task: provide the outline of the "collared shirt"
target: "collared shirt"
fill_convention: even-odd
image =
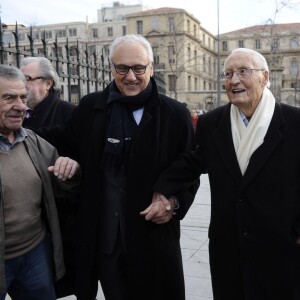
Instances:
[[[240,115],[242,119],[242,120],[247,128],[248,125],[250,120],[251,119],[248,119],[240,110],[239,113],[240,111]]]
[[[27,134],[25,130],[21,127],[19,130],[15,131],[15,139],[13,143],[10,143],[9,139],[5,136],[0,133],[0,150],[9,152],[16,144],[24,141],[27,136]]]
[[[144,108],[141,108],[135,111],[133,111],[133,115],[135,120],[138,126],[140,122],[143,114]]]

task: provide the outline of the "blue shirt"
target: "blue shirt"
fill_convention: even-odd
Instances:
[[[0,150],[8,152],[9,151],[18,143],[23,142],[27,136],[27,134],[25,130],[21,127],[20,129],[15,131],[14,133],[15,135],[15,139],[13,143],[10,143],[9,139],[5,136],[0,133]]]

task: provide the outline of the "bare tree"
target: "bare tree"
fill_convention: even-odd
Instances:
[[[164,38],[159,41],[158,43],[160,55],[165,63],[165,72],[169,77],[169,84],[173,93],[172,97],[178,100],[178,92],[182,89],[178,85],[180,77],[186,72],[188,76],[192,76],[200,78],[203,74],[204,69],[210,70],[210,77],[213,78],[213,67],[208,67],[208,53],[207,56],[207,60],[205,63],[204,60],[205,54],[201,47],[201,41],[191,32],[186,28],[186,24],[189,17],[185,18],[183,14],[173,13],[169,13],[166,18],[168,21],[168,32],[164,32]],[[209,71],[207,71],[207,77],[209,77]],[[210,65],[214,65],[212,61]]]
[[[276,26],[276,20],[279,15],[283,10],[288,9],[293,9],[300,4],[300,1],[296,2],[292,0],[278,1],[274,0],[275,5],[275,9],[272,17],[266,21],[267,27],[270,32],[270,37],[268,42],[270,47],[270,51],[268,59],[271,75],[270,82],[271,80],[271,90],[275,97],[280,103],[281,99],[282,75],[284,68],[282,65],[282,55],[278,52],[279,48],[279,38],[277,37]]]

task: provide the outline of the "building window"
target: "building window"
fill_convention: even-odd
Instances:
[[[272,45],[271,46],[272,50],[280,48],[279,47],[279,39],[276,38],[272,40]]]
[[[260,39],[256,39],[255,42],[255,49],[261,49],[261,40]]]
[[[204,54],[202,60],[203,68],[203,72],[206,72],[206,57]]]
[[[92,28],[92,37],[94,38],[98,38],[98,28]]]
[[[109,45],[104,45],[103,48],[103,52],[105,53],[102,53],[106,56],[109,56]]]
[[[191,21],[187,20],[187,33],[191,32],[190,31],[190,22]]]
[[[39,38],[39,31],[38,33],[37,31],[33,33],[33,38],[36,40],[40,39]]]
[[[244,40],[239,40],[238,43],[238,47],[240,48],[244,48]]]
[[[175,91],[176,84],[176,80],[175,75],[168,75],[169,87],[169,91]]]
[[[45,31],[44,38],[47,39],[52,39],[52,31]]]
[[[113,37],[113,27],[108,27],[107,29],[107,33],[108,37]]]
[[[194,26],[194,35],[196,38],[197,34],[197,28],[195,24]]]
[[[71,29],[69,29],[69,37],[76,37],[77,35],[77,29],[75,28]]]
[[[191,83],[191,76],[188,76],[188,91],[191,91],[192,90]]]
[[[71,46],[70,49],[70,56],[77,56],[77,47],[75,46]]]
[[[52,49],[52,55],[56,57],[57,56],[62,56],[62,47],[56,47],[58,48],[54,47]]]
[[[71,85],[71,94],[78,94],[79,90],[78,85]]]
[[[172,46],[168,46],[168,55],[169,63],[175,63],[175,49],[173,45]]]
[[[227,41],[223,41],[222,44],[222,51],[228,51],[228,45]]]
[[[136,21],[136,28],[137,34],[143,34],[143,21],[139,20],[140,21]]]
[[[152,19],[151,18],[151,23],[152,29],[158,29],[159,27],[158,19],[156,17]]]
[[[125,36],[127,32],[126,27],[127,26],[122,26],[122,35]]]
[[[290,73],[292,76],[296,76],[299,75],[298,64],[297,60],[296,59],[292,59],[291,64]]]
[[[19,41],[25,41],[26,35],[26,33],[24,32],[20,33],[19,32],[18,38],[19,36]]]
[[[57,30],[57,36],[58,38],[65,37],[66,37],[66,30],[64,29],[60,29],[62,30]]]
[[[78,75],[77,68],[78,67],[74,65],[70,65],[70,74],[73,75]]]
[[[152,47],[153,53],[154,65],[160,64],[159,63],[159,48],[158,46],[154,46]]]
[[[291,39],[291,48],[293,48],[293,49],[298,47],[298,42],[296,37],[295,37]]]
[[[194,91],[197,91],[198,89],[198,81],[196,77],[194,79]]]
[[[175,22],[173,17],[169,17],[168,20],[169,33],[170,32],[175,32]]]
[[[89,55],[92,55],[96,53],[96,46],[95,45],[92,45],[88,46],[89,51]]]

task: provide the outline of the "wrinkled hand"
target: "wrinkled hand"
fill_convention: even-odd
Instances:
[[[154,222],[154,223],[158,224],[162,224],[166,223],[171,219],[174,214],[173,209],[171,205],[169,200],[166,197],[159,193],[154,193],[153,195],[152,202],[149,207],[147,207],[144,211],[140,212],[140,216],[145,216],[145,220]]]
[[[54,165],[55,166],[49,166],[48,169],[49,172],[52,173],[62,181],[64,181],[71,178],[76,174],[79,169],[79,165],[76,161],[71,159],[68,157],[59,157],[56,161]]]

